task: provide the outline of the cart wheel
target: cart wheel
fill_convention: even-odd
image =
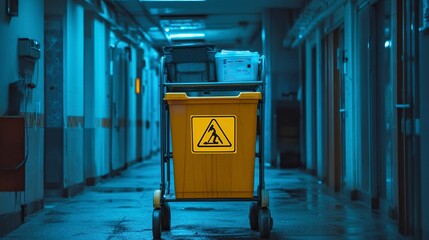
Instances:
[[[258,230],[258,213],[259,209],[257,203],[253,203],[250,205],[249,216],[250,228],[253,230]]]
[[[268,238],[270,235],[272,227],[272,220],[270,210],[267,208],[260,208],[259,211],[259,217],[258,215],[259,223],[259,229],[261,238]]]
[[[161,210],[159,209],[155,209],[153,210],[152,221],[152,226],[153,238],[156,239],[161,239],[162,230],[161,227]]]
[[[153,203],[153,207],[156,209],[160,209],[161,207],[161,190],[155,190],[154,192]]]
[[[162,206],[161,211],[162,218],[161,216],[162,231],[163,230],[170,230],[171,226],[171,214],[170,207],[168,203],[166,203]]]
[[[270,207],[269,206],[269,191],[264,189],[261,192],[261,207],[266,208]]]

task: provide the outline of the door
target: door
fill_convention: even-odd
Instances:
[[[398,142],[398,219],[400,233],[406,235],[412,235],[418,237],[420,233],[420,219],[421,215],[420,210],[420,173],[419,126],[418,91],[418,61],[419,46],[418,29],[419,23],[418,18],[421,12],[417,1],[413,1],[399,0],[396,5],[398,16],[396,24],[398,28],[397,35],[398,43],[397,56],[398,60],[397,75],[397,100],[395,105],[397,113],[398,129],[397,128]]]
[[[375,144],[372,163],[371,202],[373,209],[380,209],[387,213],[393,207],[394,193],[394,183],[396,180],[394,162],[397,156],[396,125],[396,121],[394,113],[394,83],[392,75],[393,71],[392,64],[392,33],[391,0],[378,1],[371,9],[372,26],[371,35],[371,70],[372,96],[374,108],[372,114]]]
[[[336,144],[337,148],[336,155],[337,153],[336,170],[337,174],[336,181],[336,187],[339,190],[343,188],[343,184],[346,178],[346,169],[345,146],[346,146],[345,129],[346,124],[345,123],[346,118],[345,103],[345,78],[347,63],[348,60],[346,56],[345,46],[344,39],[344,29],[342,26],[338,31],[338,45],[336,48],[336,54],[337,60],[336,64],[338,82],[337,85],[337,94],[336,99],[338,106],[335,110],[337,113],[336,119],[335,126],[339,126],[338,132],[336,134]]]
[[[345,163],[345,96],[344,98],[345,92],[344,86],[346,61],[347,61],[345,54],[344,45],[344,31],[343,26],[334,31],[334,48],[336,51],[336,56],[334,66],[336,67],[334,77],[334,86],[335,96],[333,113],[334,115],[334,124],[335,130],[334,134],[335,140],[334,160],[335,178],[334,177],[335,183],[335,191],[339,191],[342,187],[342,179],[346,179],[343,175],[344,171],[343,171]]]
[[[360,190],[359,194],[359,198],[364,201],[369,201],[370,189],[370,183],[371,163],[373,148],[373,143],[374,139],[372,135],[373,131],[371,124],[371,116],[373,105],[371,101],[372,97],[371,91],[370,66],[370,23],[370,6],[366,3],[361,6],[359,6],[357,14],[357,37],[356,50],[357,64],[356,66],[357,82],[360,86],[360,102],[356,103],[360,111],[361,117],[361,124],[360,129],[364,132],[361,139],[359,139],[361,145],[360,162],[357,168],[358,184],[357,188]]]
[[[116,47],[111,47],[111,66],[112,70],[111,81],[111,117],[112,121],[111,132],[111,173],[114,173],[126,166],[126,156],[125,152],[126,140],[126,129],[127,119],[126,110],[127,106],[126,91],[126,87],[128,76],[127,55],[124,49],[118,43]]]
[[[153,99],[153,95],[155,90],[152,88],[153,80],[150,75],[150,70],[148,66],[143,70],[143,87],[144,91],[143,102],[143,107],[146,111],[143,111],[143,120],[144,124],[143,129],[144,143],[142,147],[143,151],[143,157],[149,159],[151,156],[151,150],[152,150],[151,146],[152,138],[157,137],[156,134],[154,137],[151,133],[151,129],[153,126],[150,109],[152,108],[152,104],[156,104],[159,102],[152,103]],[[145,56],[146,61],[148,62],[149,58],[148,56]]]
[[[344,135],[344,83],[344,32],[343,27],[339,27],[327,36],[326,45],[326,67],[325,65],[327,84],[326,90],[327,102],[327,126],[328,156],[327,178],[328,182],[328,186],[337,191],[341,191],[342,174],[344,139],[343,135]]]

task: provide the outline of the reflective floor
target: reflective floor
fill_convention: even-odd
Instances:
[[[136,164],[118,176],[107,180],[93,187],[87,187],[85,191],[77,196],[69,199],[46,199],[44,209],[28,217],[23,225],[4,237],[8,239],[152,239],[152,210],[153,192],[159,185],[159,165],[156,159]],[[398,233],[395,222],[379,215],[368,207],[358,202],[354,202],[332,192],[312,177],[294,169],[268,169],[266,171],[266,185],[270,192],[270,207],[274,223],[270,239],[402,239]],[[248,215],[250,202],[206,202],[202,203],[188,202],[172,202],[171,207],[171,230],[162,232],[162,239],[259,239],[259,232],[250,230]]]

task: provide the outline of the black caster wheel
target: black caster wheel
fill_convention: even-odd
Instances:
[[[270,235],[272,227],[272,220],[270,210],[267,208],[260,208],[259,211],[258,219],[259,221],[259,230],[261,238],[268,238]]]
[[[162,230],[161,217],[161,210],[159,209],[155,209],[153,210],[152,221],[152,226],[153,238],[156,239],[161,239]]]
[[[258,203],[252,203],[250,206],[249,214],[249,218],[250,226],[251,230],[258,230],[258,214],[259,208],[257,204]]]
[[[161,208],[161,213],[162,217],[161,218],[162,230],[170,230],[171,226],[171,214],[170,207],[168,203],[165,203]]]

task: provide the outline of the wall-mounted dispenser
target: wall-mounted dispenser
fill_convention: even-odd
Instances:
[[[34,59],[40,59],[40,52],[41,54],[40,46],[39,42],[37,40],[26,38],[19,38],[18,41],[18,54],[20,57],[24,57]]]
[[[41,56],[41,48],[40,44],[37,40],[28,38],[18,38],[18,45],[19,67],[19,76],[20,74],[19,80],[24,81],[26,85],[30,90],[36,87],[37,83],[32,83],[31,79],[33,78],[35,68],[37,63]],[[36,76],[38,80],[39,76]]]

